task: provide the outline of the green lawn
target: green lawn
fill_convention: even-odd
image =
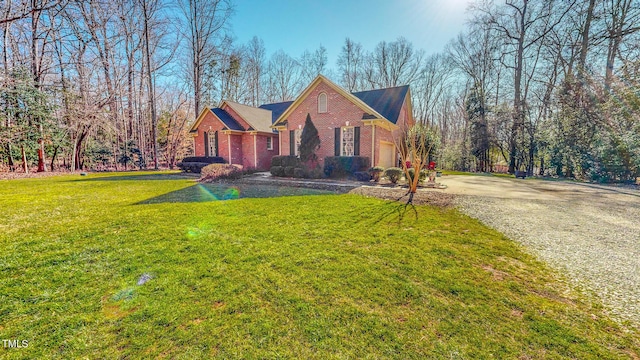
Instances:
[[[454,210],[417,207],[418,219],[410,210],[400,219],[397,204],[351,195],[328,195],[319,191],[291,190],[299,196],[279,196],[291,194],[285,189],[219,188],[194,185],[193,180],[175,175],[153,173],[109,174],[0,181],[0,339],[29,340],[26,349],[0,349],[0,358],[304,358],[347,358],[448,359],[493,358],[535,359],[572,358],[578,359],[639,358],[640,337],[630,326],[622,327],[606,317],[600,306],[569,290],[552,271],[503,236]],[[143,273],[152,276],[145,284],[136,285]],[[239,196],[245,199],[218,201]]]

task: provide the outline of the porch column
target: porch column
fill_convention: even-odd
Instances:
[[[375,125],[372,121],[372,144],[371,163],[371,167],[372,167],[376,166],[375,157]]]
[[[228,148],[229,164],[232,164],[232,153],[231,138],[231,134],[229,133],[227,133],[228,137]]]
[[[258,169],[257,156],[257,133],[254,133],[254,168]]]

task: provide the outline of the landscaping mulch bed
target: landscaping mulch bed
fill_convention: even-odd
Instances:
[[[269,177],[252,176],[244,177],[239,181],[246,184],[265,185],[284,186],[293,187],[299,187],[320,190],[332,191],[340,194],[348,192],[354,188],[358,187],[359,183],[351,181],[340,181],[324,179],[302,179]]]
[[[397,200],[406,202],[408,199],[407,188],[401,187],[371,186],[361,186],[350,191],[349,193],[362,195],[369,197],[374,197],[387,200]],[[413,203],[416,205],[430,205],[440,207],[450,207],[454,205],[454,200],[455,196],[453,194],[445,193],[439,190],[434,190],[418,189],[413,199]]]
[[[0,172],[0,180],[22,179],[25,178],[40,178],[53,176],[68,175],[72,173],[68,172],[32,172],[28,173],[20,172]]]

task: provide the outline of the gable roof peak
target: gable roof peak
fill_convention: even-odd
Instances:
[[[222,109],[225,104],[235,112],[254,130],[262,132],[272,132],[270,126],[272,123],[272,115],[270,110],[265,109],[242,104],[228,100],[224,100],[220,106]]]
[[[372,114],[379,118],[383,119],[385,117],[378,113],[375,109],[371,107],[360,99],[330,80],[322,74],[318,74],[316,77],[294,101],[280,116],[273,124],[272,127],[275,127],[284,123],[288,117],[312,91],[314,89],[322,82],[326,83],[331,88],[343,96],[364,111]]]

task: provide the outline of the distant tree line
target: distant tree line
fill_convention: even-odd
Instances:
[[[548,1],[510,0],[505,2],[477,1],[470,7],[471,20],[466,31],[451,42],[443,54],[435,57],[452,66],[433,66],[433,74],[449,74],[445,94],[439,97],[434,110],[421,118],[440,127],[444,144],[440,159],[449,167],[464,170],[488,171],[504,165],[511,174],[516,170],[532,173],[605,181],[628,181],[640,176],[640,61],[638,56],[640,48],[640,2],[629,0]]]
[[[469,8],[467,28],[440,53],[427,55],[404,38],[381,41],[372,49],[364,49],[359,42],[346,38],[334,67],[328,63],[327,50],[321,45],[296,56],[277,50],[268,56],[263,41],[256,36],[247,43],[237,43],[230,30],[233,11],[231,0],[11,0],[0,3],[0,29],[2,33],[2,72],[0,76],[0,158],[6,170],[44,162],[48,169],[119,168],[170,166],[190,151],[189,125],[205,106],[216,106],[223,98],[251,105],[291,100],[321,72],[351,92],[410,84],[416,120],[438,129],[441,142],[437,156],[439,167],[477,171],[515,171],[607,181],[628,181],[640,175],[640,120],[639,116],[640,54],[640,0],[544,1],[540,0],[474,1]]]

